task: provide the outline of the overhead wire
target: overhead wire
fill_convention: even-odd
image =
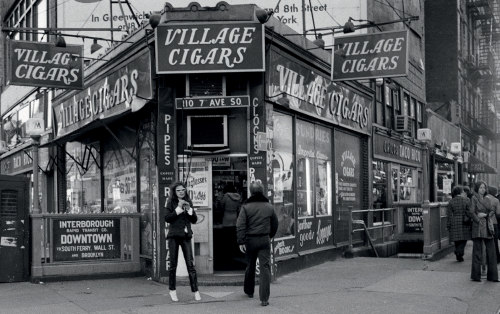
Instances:
[[[338,26],[342,26],[329,12],[327,9],[326,12],[330,17]],[[321,5],[319,6],[325,6],[320,2],[322,1],[317,0],[315,1]]]

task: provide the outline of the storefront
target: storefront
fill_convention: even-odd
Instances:
[[[416,233],[421,233],[423,230],[422,209],[424,184],[423,179],[423,170],[422,165],[423,151],[420,145],[411,143],[410,139],[405,138],[400,135],[393,135],[381,129],[374,129],[373,138],[372,183],[373,181],[373,208],[397,208],[398,217],[397,221],[393,220],[397,217],[391,217],[390,221],[396,222],[397,233],[400,239],[407,238],[412,238],[411,234]],[[380,221],[381,217],[374,216],[374,222]]]
[[[269,53],[266,76],[267,104],[267,135],[270,141],[268,156],[268,187],[280,224],[274,243],[274,255],[277,263],[296,257],[318,252],[348,244],[349,237],[348,224],[352,209],[368,208],[368,183],[362,179],[368,174],[368,140],[371,128],[371,97],[368,91],[358,85],[347,85],[332,83],[322,67],[314,68],[307,63],[308,59],[298,57],[287,51],[287,47],[278,47],[272,46]]]
[[[452,187],[468,181],[463,179],[463,155],[461,147],[461,131],[459,127],[448,121],[430,110],[427,110],[427,126],[431,129],[432,139],[429,145],[430,161],[430,193],[429,200],[432,202],[445,202],[451,199],[451,195]],[[456,146],[458,150],[452,152],[452,145]]]

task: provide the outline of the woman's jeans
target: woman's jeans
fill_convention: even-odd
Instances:
[[[184,255],[191,287],[191,291],[194,292],[198,291],[197,274],[194,265],[194,260],[192,248],[191,243],[191,238],[179,237],[174,237],[168,239],[170,262],[169,267],[169,290],[176,290],[176,273],[178,257],[179,247],[180,246]]]
[[[483,247],[482,245],[484,241],[486,249],[487,276],[487,280],[494,281],[498,280],[498,274],[496,256],[495,248],[494,244],[493,239],[483,238],[473,238],[473,246],[471,275],[471,279],[476,280],[481,280],[481,268],[483,252]]]

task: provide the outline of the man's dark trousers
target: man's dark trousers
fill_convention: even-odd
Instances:
[[[268,235],[263,236],[247,236],[246,247],[246,252],[248,265],[245,272],[244,287],[244,291],[246,294],[253,295],[255,287],[255,277],[256,261],[259,257],[259,265],[260,273],[259,282],[260,280],[259,289],[259,296],[261,301],[268,301],[270,294],[270,283],[271,279],[270,260],[270,239]]]

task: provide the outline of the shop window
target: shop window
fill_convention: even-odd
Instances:
[[[392,196],[394,202],[407,203],[414,203],[421,200],[421,196],[418,196],[417,189],[420,185],[420,181],[421,179],[416,169],[408,167],[396,165],[392,167]]]
[[[332,155],[331,144],[332,146],[331,138],[332,138],[330,129],[316,125],[315,128],[315,147],[316,177],[315,181],[316,213],[317,216],[332,215]]]
[[[372,161],[373,181],[373,202],[372,208],[378,209],[381,208],[387,208],[387,163],[380,161]],[[374,219],[375,222],[375,216]]]
[[[274,136],[272,140],[272,145],[273,149],[272,154],[273,186],[273,200],[274,208],[279,220],[279,225],[276,238],[279,238],[294,235],[295,212],[294,211],[294,187],[293,183],[294,179],[293,154],[293,142],[290,134],[293,134],[292,117],[278,112],[273,112],[273,122]]]
[[[104,211],[112,213],[128,213],[137,212],[137,200],[136,193],[137,189],[136,174],[136,159],[131,155],[135,150],[136,137],[134,130],[130,128],[120,128],[122,129],[112,131],[117,135],[117,140],[110,139],[104,142],[103,146],[104,150],[103,159],[104,189]]]
[[[99,166],[100,156],[98,148],[98,143],[90,144],[85,145],[79,142],[68,142],[65,147],[66,151],[66,209],[68,213],[75,214],[82,214],[97,213],[101,212],[101,194],[100,189],[101,185],[100,170]]]
[[[155,208],[158,200],[155,194],[157,182],[155,153],[154,126],[152,123],[146,123],[141,130],[139,139],[140,143],[140,199],[140,203],[141,223],[140,227],[141,237],[141,254],[152,257],[153,253],[152,220],[152,215],[157,209]]]
[[[315,154],[314,143],[314,124],[298,120],[296,121],[296,143],[297,165],[297,205],[299,217],[313,216],[313,185],[315,172],[314,169],[314,158]]]

